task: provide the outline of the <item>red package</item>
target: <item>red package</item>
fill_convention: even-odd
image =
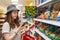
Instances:
[[[22,40],[36,40],[34,38],[29,35],[25,34],[22,35]]]

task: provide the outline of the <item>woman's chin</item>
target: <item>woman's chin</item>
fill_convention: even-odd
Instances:
[[[14,19],[16,19],[15,17]]]

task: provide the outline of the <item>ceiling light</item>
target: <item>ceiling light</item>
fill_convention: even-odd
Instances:
[[[18,4],[18,0],[11,0],[12,4]]]
[[[15,2],[16,3],[11,3],[14,4],[19,4]]]
[[[11,0],[11,2],[18,2],[18,0]]]

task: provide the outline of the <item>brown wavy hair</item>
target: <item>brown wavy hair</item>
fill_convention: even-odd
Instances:
[[[13,21],[11,14],[13,11],[11,11],[7,13],[6,16],[5,22],[8,22],[10,26],[10,28],[13,28],[11,29],[15,28],[15,25],[17,25],[17,27],[20,26],[19,21],[18,15],[17,18],[14,20]]]

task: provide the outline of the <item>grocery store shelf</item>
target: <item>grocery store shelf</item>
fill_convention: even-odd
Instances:
[[[52,4],[60,1],[60,0],[49,0],[47,1],[42,3],[36,6],[39,7],[46,6]]]
[[[35,19],[33,20],[37,21],[49,24],[53,25],[58,26],[60,27],[60,21],[49,20],[39,19]]]
[[[41,32],[36,28],[35,31],[42,37],[46,40],[52,40],[46,36],[46,35]]]
[[[39,7],[52,1],[53,0],[48,0],[50,1],[47,1],[38,5],[37,7]]]
[[[0,25],[3,25],[3,23],[0,23]]]
[[[0,16],[0,18],[5,18],[7,16]]]
[[[4,22],[5,20],[4,19],[0,19],[0,21]]]

